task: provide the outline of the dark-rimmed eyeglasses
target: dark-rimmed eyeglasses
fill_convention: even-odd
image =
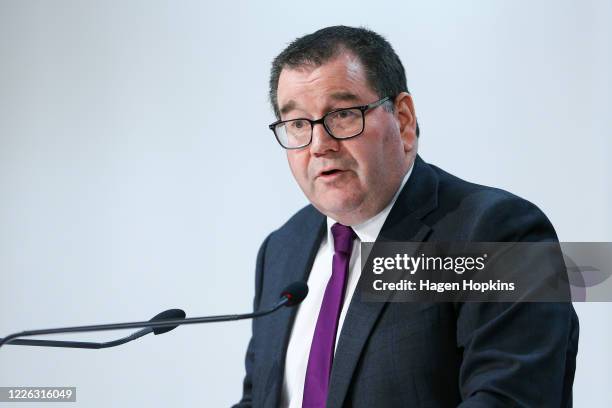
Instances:
[[[345,140],[358,136],[364,131],[365,125],[365,113],[370,110],[379,106],[392,98],[390,97],[385,97],[377,101],[366,105],[339,109],[328,112],[321,119],[313,120],[306,118],[299,118],[288,120],[280,120],[268,125],[273,132],[279,144],[286,149],[299,149],[307,146],[312,142],[313,130],[315,124],[322,124],[329,135],[335,139],[340,140]]]

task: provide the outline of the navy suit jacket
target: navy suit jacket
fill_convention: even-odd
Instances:
[[[349,307],[339,338],[332,369],[327,407],[569,407],[572,403],[572,389],[578,340],[578,320],[571,303],[425,303],[361,302],[358,285]],[[412,174],[399,196],[382,228],[378,240],[429,242],[442,241],[511,242],[557,241],[556,233],[545,215],[533,204],[505,191],[466,182],[424,161],[417,156]],[[282,227],[269,235],[262,245],[257,258],[254,310],[272,307],[285,286],[297,280],[306,281],[326,227],[325,216],[310,205],[296,214]],[[296,310],[284,308],[275,314],[255,319],[247,352],[243,396],[237,407],[279,407],[283,381],[286,350]]]

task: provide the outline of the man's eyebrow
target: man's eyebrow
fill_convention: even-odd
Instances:
[[[282,114],[286,114],[296,108],[296,104],[294,100],[289,100],[286,104],[281,107],[280,112]]]
[[[340,101],[356,101],[360,99],[357,95],[350,92],[335,92],[330,95],[331,98]]]
[[[330,95],[330,98],[337,101],[348,101],[350,102],[359,100],[359,97],[355,94],[345,91],[335,92]],[[281,107],[279,111],[281,115],[285,115],[295,109],[296,109],[297,105],[294,100],[290,100]]]

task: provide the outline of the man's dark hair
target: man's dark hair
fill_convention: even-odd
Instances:
[[[352,53],[359,59],[365,70],[366,78],[370,87],[381,97],[389,96],[394,97],[403,92],[408,92],[405,71],[399,58],[387,40],[377,33],[362,27],[333,26],[321,29],[315,32],[296,39],[285,48],[273,61],[271,71],[269,97],[276,116],[280,119],[280,115],[277,97],[278,82],[282,69],[287,68],[293,69],[309,65],[316,67],[320,66],[344,52]],[[415,134],[419,135],[418,121]]]

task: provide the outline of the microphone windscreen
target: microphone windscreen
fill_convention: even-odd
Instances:
[[[285,305],[289,307],[294,306],[300,303],[304,300],[308,293],[308,285],[304,282],[298,281],[289,285],[282,291],[281,296],[286,298],[289,300]]]
[[[158,314],[151,319],[150,318],[150,322],[164,320],[183,319],[186,317],[186,313],[180,309],[170,309],[165,311]],[[176,324],[175,326],[161,327],[152,328],[154,334],[157,335],[165,333],[174,329],[178,326]]]

